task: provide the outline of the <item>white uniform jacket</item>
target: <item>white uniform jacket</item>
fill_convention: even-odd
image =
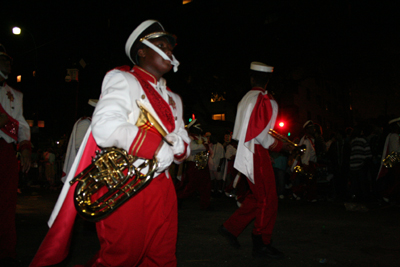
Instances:
[[[267,92],[258,88],[254,88],[246,94],[239,103],[232,138],[238,141],[238,145],[237,152],[234,164],[234,168],[246,176],[254,184],[253,155],[255,151],[254,146],[256,144],[262,145],[266,150],[275,143],[275,139],[270,135],[268,133],[269,129],[273,129],[275,124],[276,119],[278,112],[278,106],[275,100],[268,97]],[[259,117],[270,118],[264,121],[263,128],[259,134],[249,140],[245,141],[248,130],[256,125],[249,125],[251,124],[250,120],[252,116]],[[256,112],[252,112],[256,104],[260,108]],[[270,105],[272,109],[269,112],[265,107],[266,105]],[[271,103],[266,103],[267,100]]]
[[[302,137],[299,143],[299,146],[304,145],[306,146],[306,152],[301,156],[301,160],[302,164],[310,165],[309,164],[309,162],[317,162],[316,152],[315,149],[314,144],[315,140],[309,136],[306,135]]]
[[[26,141],[30,141],[30,126],[26,121],[23,115],[23,95],[20,91],[16,90],[9,86],[5,82],[4,86],[0,86],[0,102],[2,107],[11,117],[15,119],[19,122],[18,137],[18,142]],[[2,131],[0,131],[0,138],[3,138],[8,144],[16,141]]]
[[[207,150],[206,146],[207,144],[207,138],[200,135],[195,135],[191,134],[189,137],[191,141],[190,144],[190,150],[191,152],[187,159],[187,161],[195,161],[195,156],[196,154]]]
[[[103,81],[102,88],[102,92],[92,117],[92,123],[88,130],[64,185],[64,186],[48,223],[50,227],[57,216],[69,189],[69,181],[73,179],[75,173],[87,141],[91,132],[99,147],[116,147],[121,148],[131,153],[134,146],[136,151],[143,152],[148,154],[150,149],[159,146],[150,140],[146,140],[146,136],[141,136],[139,147],[134,140],[138,141],[137,134],[144,134],[136,125],[140,112],[136,101],[139,101],[145,105],[148,109],[152,109],[149,99],[137,78],[127,71],[115,69],[107,73]],[[190,139],[187,133],[183,119],[183,108],[181,99],[178,95],[166,89],[166,81],[162,78],[158,83],[153,76],[140,68],[134,67],[130,72],[137,71],[144,75],[154,90],[168,103],[173,115],[175,126],[173,132],[179,136],[186,145],[185,153],[179,160],[175,159],[175,163],[181,163],[190,153]],[[157,157],[164,157],[159,153]],[[156,173],[154,179],[160,174]],[[168,169],[166,173],[168,177]]]
[[[212,153],[211,154],[209,158],[209,167],[210,171],[217,171],[219,164],[222,158],[224,158],[224,149],[221,143],[217,142],[217,143],[212,145],[211,148]]]

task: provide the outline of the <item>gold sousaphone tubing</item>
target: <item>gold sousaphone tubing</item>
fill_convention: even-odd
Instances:
[[[280,134],[274,130],[273,129],[269,129],[268,133],[273,137],[278,140],[289,143],[294,146],[296,151],[301,154],[304,154],[306,150],[305,144],[300,146],[286,137]]]
[[[74,194],[74,202],[77,212],[84,218],[90,221],[98,221],[106,217],[147,186],[152,180],[158,166],[156,158],[150,159],[140,158],[129,154],[125,150],[113,147],[103,148],[100,151],[96,151],[96,156],[92,159],[92,163],[70,182],[71,185],[78,181]],[[154,116],[142,105],[138,102],[141,113],[136,124],[138,127],[145,125],[154,127],[163,136],[163,140],[171,145],[164,137],[167,133]]]

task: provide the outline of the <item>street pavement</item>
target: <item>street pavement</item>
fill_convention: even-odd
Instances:
[[[375,201],[364,205],[324,200],[313,203],[288,199],[280,200],[277,220],[273,236],[273,246],[285,253],[286,257],[280,260],[252,257],[251,224],[238,238],[242,248],[238,249],[231,248],[225,239],[217,233],[217,228],[234,212],[237,207],[234,199],[223,196],[212,199],[213,211],[203,211],[199,209],[199,199],[194,197],[183,202],[179,214],[179,224],[177,248],[178,267],[193,267],[208,266],[212,267],[259,266],[289,266],[293,267],[314,266],[369,266],[373,267],[400,266],[400,206],[387,204]],[[46,224],[59,193],[40,188],[29,187],[18,196],[17,219],[18,246],[17,250],[22,266],[28,266],[45,235],[48,229]],[[71,267],[77,264],[83,264],[95,254],[99,247],[93,225],[78,218],[74,230],[70,253],[66,260],[55,266]]]

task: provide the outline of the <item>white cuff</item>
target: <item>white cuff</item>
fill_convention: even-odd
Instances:
[[[171,133],[165,136],[165,137],[169,142],[173,144],[172,149],[174,155],[181,155],[185,150],[185,146],[183,141],[181,137],[175,133]]]

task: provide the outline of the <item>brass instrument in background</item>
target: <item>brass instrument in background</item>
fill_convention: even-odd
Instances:
[[[387,168],[392,168],[392,167],[400,162],[400,154],[394,151],[388,155],[383,161],[383,165]]]
[[[286,137],[280,134],[274,130],[273,129],[269,129],[268,134],[269,134],[276,139],[281,141],[289,143],[294,146],[294,151],[295,153],[304,154],[306,150],[306,146],[304,145],[299,146],[299,145],[295,143]]]
[[[96,151],[96,155],[89,166],[74,178],[70,183],[71,185],[78,182],[74,194],[74,202],[77,212],[84,218],[90,221],[98,221],[106,217],[131,198],[147,186],[152,180],[158,166],[156,158],[150,160],[132,156],[122,149],[111,147],[109,148],[104,148],[100,151]],[[167,134],[162,127],[152,115],[142,106],[138,105],[141,110],[141,114],[136,125],[139,126],[145,125],[148,127],[154,127],[164,136]],[[135,162],[139,166],[134,166]],[[138,159],[142,162],[137,163]],[[144,175],[143,171],[147,171]]]
[[[313,174],[311,173],[306,172],[302,166],[298,165],[294,167],[294,171],[297,173],[303,174],[305,176],[309,179],[312,180],[313,178]]]
[[[205,169],[206,165],[207,167],[209,155],[209,151],[202,151],[198,153],[197,153],[194,158],[195,164],[196,164],[196,168],[199,170]]]

